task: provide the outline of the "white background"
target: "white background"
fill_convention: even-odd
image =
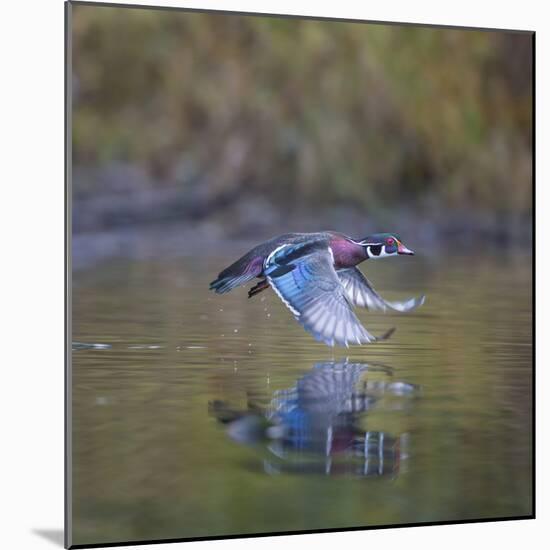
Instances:
[[[0,501],[3,507],[0,536],[0,548],[48,549],[56,544],[36,531],[61,531],[63,523],[63,111],[63,0],[13,0],[2,4],[0,42],[2,61],[0,68],[0,127],[2,168],[0,172],[1,276],[0,318],[2,325],[0,348],[2,379],[0,398],[2,427],[0,432],[2,485]],[[545,342],[548,324],[548,294],[543,286],[547,278],[548,228],[548,185],[549,119],[550,19],[541,0],[506,3],[500,0],[450,2],[415,0],[372,2],[345,0],[325,4],[311,0],[250,0],[169,1],[155,0],[151,4],[384,20],[537,30],[537,238],[537,306],[537,463],[537,520],[401,529],[210,542],[188,543],[184,548],[269,549],[281,546],[292,549],[314,544],[321,547],[382,548],[461,549],[488,546],[515,550],[541,539],[550,516],[548,495],[549,421],[547,396],[550,379]],[[173,549],[183,546],[172,544],[161,547]]]

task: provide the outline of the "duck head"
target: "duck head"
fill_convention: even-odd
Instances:
[[[414,255],[414,252],[405,246],[397,235],[390,233],[379,233],[368,236],[360,241],[359,244],[364,247],[367,258],[372,259],[400,255]]]

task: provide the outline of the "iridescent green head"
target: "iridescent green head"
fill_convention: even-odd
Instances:
[[[368,258],[379,258],[398,255],[414,255],[413,251],[409,249],[402,243],[400,238],[396,234],[390,233],[378,233],[369,236],[358,242],[365,248],[366,254]]]

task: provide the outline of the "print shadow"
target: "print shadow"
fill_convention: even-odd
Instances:
[[[33,529],[33,533],[47,540],[57,546],[62,548],[64,545],[64,531],[61,529]]]

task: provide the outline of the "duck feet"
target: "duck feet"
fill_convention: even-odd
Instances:
[[[248,297],[250,298],[257,294],[266,289],[270,286],[268,281],[266,280],[268,279],[264,279],[258,283],[248,291]]]

